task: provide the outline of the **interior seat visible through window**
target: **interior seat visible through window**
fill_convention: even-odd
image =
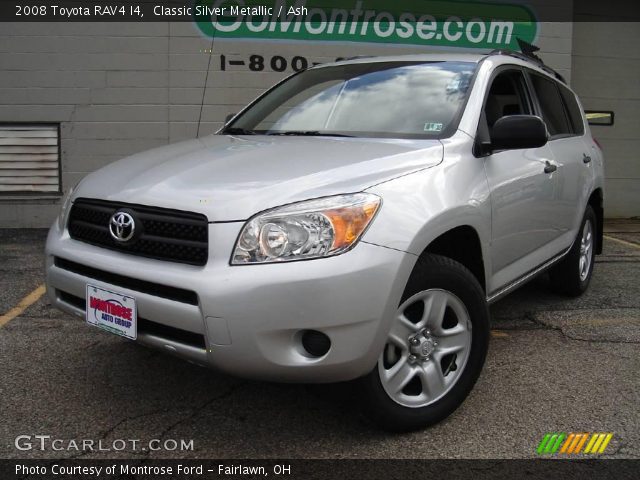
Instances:
[[[518,71],[507,71],[496,76],[490,88],[485,107],[486,120],[489,128],[493,127],[497,120],[504,116],[526,114],[530,114],[529,103],[523,86],[524,78],[522,72]]]

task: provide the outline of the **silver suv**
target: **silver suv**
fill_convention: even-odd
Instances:
[[[588,289],[596,254],[602,250],[603,157],[592,137],[576,96],[557,73],[523,55],[507,52],[478,55],[440,54],[355,59],[311,68],[280,82],[237,115],[217,134],[148,151],[114,163],[86,177],[65,199],[60,217],[51,228],[46,246],[48,294],[53,305],[105,330],[192,361],[240,376],[284,382],[334,382],[355,380],[364,412],[384,428],[401,432],[432,424],[450,415],[468,395],[481,372],[489,342],[489,304],[547,269],[555,289],[575,297]]]

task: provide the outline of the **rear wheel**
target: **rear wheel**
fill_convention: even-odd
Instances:
[[[376,366],[367,376],[360,380],[366,412],[370,418],[384,428],[393,431],[409,431],[435,423],[447,417],[458,407],[470,392],[482,369],[488,345],[489,330],[488,313],[483,291],[475,277],[464,266],[450,259],[434,255],[427,255],[420,259],[409,280],[389,333],[387,341]]]
[[[571,249],[564,259],[556,265],[550,271],[550,275],[552,286],[557,292],[571,296],[578,296],[585,292],[590,282],[594,266],[595,256],[595,243],[597,227],[597,220],[594,212],[591,206],[587,206],[578,234]]]

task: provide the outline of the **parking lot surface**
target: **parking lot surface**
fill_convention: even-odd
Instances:
[[[176,458],[511,458],[534,457],[539,442],[547,432],[610,432],[614,434],[603,458],[640,458],[640,349],[640,222],[619,221],[606,224],[604,255],[598,257],[590,290],[579,299],[568,299],[549,292],[547,278],[543,276],[492,306],[492,341],[485,368],[471,396],[448,420],[423,431],[398,436],[381,432],[361,416],[357,397],[347,385],[313,386],[249,382],[204,369],[87,326],[80,320],[52,309],[39,289],[43,282],[43,251],[46,232],[38,230],[0,230],[0,416],[0,458],[117,458],[121,457]],[[62,449],[16,449],[15,440],[18,435],[50,435]],[[193,450],[151,450],[144,446],[153,440],[193,441]],[[81,451],[67,448],[71,442],[90,439],[111,451]],[[118,440],[139,440],[139,449],[112,450]]]

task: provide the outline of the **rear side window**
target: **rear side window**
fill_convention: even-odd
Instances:
[[[567,88],[559,84],[559,88],[566,107],[568,111],[574,134],[579,135],[584,135],[584,124],[581,110],[574,94]]]
[[[560,94],[555,82],[537,74],[532,74],[531,77],[535,91],[539,101],[542,117],[547,126],[550,136],[571,135],[572,131],[568,121]]]

